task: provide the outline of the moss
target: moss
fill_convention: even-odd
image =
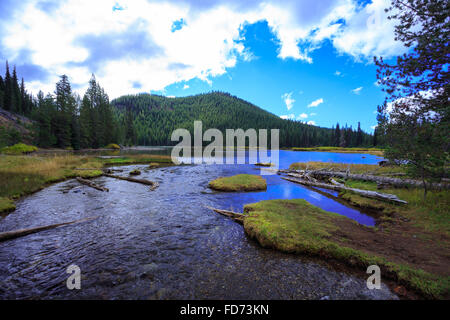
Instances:
[[[106,149],[110,149],[119,150],[121,149],[120,146],[114,143],[111,143],[106,146],[105,147]]]
[[[7,213],[15,210],[16,208],[14,201],[8,198],[2,197],[0,197],[0,213]]]
[[[38,150],[38,148],[34,146],[28,145],[21,143],[19,143],[12,146],[2,148],[0,151],[2,153],[11,155],[15,155],[26,154],[34,152]]]
[[[381,267],[383,274],[429,297],[438,298],[447,293],[449,289],[449,277],[439,276],[401,264],[394,263],[383,257],[345,246],[345,241],[338,241],[345,238],[345,231],[340,229],[339,225],[347,225],[346,230],[353,228],[356,232],[361,227],[355,222],[345,217],[321,209],[310,204],[301,198],[293,200],[270,200],[246,205],[244,210],[247,214],[244,220],[245,232],[251,237],[256,239],[262,246],[276,249],[286,252],[304,254],[342,261],[353,267],[361,267],[365,270],[370,265],[375,264]]]
[[[132,171],[128,173],[131,175],[140,175],[141,173],[141,171],[137,169],[134,169],[136,170],[132,170]]]
[[[254,164],[257,166],[270,167],[275,165],[271,163],[270,163],[258,163]]]
[[[267,190],[267,185],[266,180],[261,177],[257,175],[243,174],[233,176],[229,177],[222,177],[214,180],[209,183],[209,187],[215,190],[224,191],[234,192],[245,191],[250,191]]]

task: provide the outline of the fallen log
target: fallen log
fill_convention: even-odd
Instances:
[[[407,202],[398,198],[396,195],[376,192],[374,191],[364,190],[352,188],[341,185],[336,185],[324,183],[308,181],[303,179],[282,177],[283,179],[289,181],[305,185],[316,187],[329,189],[337,191],[350,191],[365,197],[384,201],[397,203],[402,204],[407,204]]]
[[[80,223],[96,219],[99,217],[88,217],[90,218],[86,218],[78,220],[67,222],[49,225],[30,228],[22,229],[11,231],[4,232],[0,233],[0,242],[24,236],[42,231],[52,229],[63,226],[71,224]]]
[[[100,186],[89,180],[81,178],[82,177],[77,177],[76,180],[82,184],[83,184],[98,190],[103,191],[109,192],[109,189],[105,187]]]
[[[158,183],[153,181],[142,179],[137,179],[135,178],[118,176],[106,173],[104,173],[104,177],[105,176],[117,179],[124,180],[132,182],[139,183],[150,186],[150,190],[152,191],[156,189],[159,185]]]
[[[243,220],[245,216],[245,215],[228,210],[219,209],[207,206],[205,207],[227,217],[231,218],[237,222],[241,224],[243,224]]]
[[[308,174],[319,178],[324,178],[337,177],[347,179],[368,181],[388,184],[394,187],[406,187],[410,186],[415,187],[423,187],[423,182],[418,180],[408,179],[404,179],[382,176],[378,175],[358,174],[352,174],[348,172],[338,171],[324,171],[316,170],[314,171],[309,171]],[[429,186],[427,183],[427,187],[439,189],[450,189],[450,184],[442,183],[431,183]],[[303,171],[291,171],[291,173],[298,173]]]

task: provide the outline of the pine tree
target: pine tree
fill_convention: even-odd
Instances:
[[[12,94],[13,96],[12,89],[12,83],[10,74],[8,61],[6,61],[6,65],[5,82],[4,102],[4,106],[5,110],[7,110],[11,111],[12,109]]]

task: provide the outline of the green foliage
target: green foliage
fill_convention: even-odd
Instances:
[[[379,132],[384,136],[386,145],[385,157],[392,161],[407,164],[408,170],[411,175],[419,177],[425,182],[448,177],[450,155],[449,150],[450,132],[449,83],[450,75],[449,71],[450,57],[449,45],[450,23],[448,16],[450,5],[448,1],[444,0],[429,1],[425,0],[392,0],[391,6],[387,11],[391,13],[390,19],[395,19],[398,23],[395,29],[396,38],[412,49],[408,53],[397,58],[396,64],[391,65],[384,62],[382,58],[375,58],[375,62],[378,66],[377,75],[378,82],[383,86],[387,96],[386,101],[378,109]],[[424,188],[425,196],[428,189]]]
[[[135,139],[138,145],[173,145],[177,143],[171,141],[171,132],[178,128],[184,128],[193,134],[193,121],[200,120],[203,124],[203,131],[212,128],[217,128],[225,135],[225,129],[280,129],[280,147],[305,146],[330,145],[334,135],[334,130],[312,126],[296,121],[282,119],[250,103],[226,93],[216,92],[180,98],[169,98],[161,96],[145,94],[123,96],[110,102],[115,107],[122,129],[123,140],[127,143]],[[357,132],[346,127],[344,131],[344,146],[356,146]],[[370,135],[360,132],[364,145],[372,145],[372,139]],[[270,139],[270,132],[267,137]]]
[[[233,176],[229,177],[222,177],[214,180],[209,183],[209,187],[215,190],[234,192],[245,191],[250,191],[267,190],[267,185],[266,180],[261,177],[257,175],[243,174]]]
[[[38,148],[34,146],[28,145],[22,143],[18,143],[18,144],[0,149],[0,153],[9,154],[11,155],[16,154],[24,154],[31,153],[35,151],[37,151]]]
[[[21,135],[19,131],[14,128],[11,128],[7,126],[0,126],[0,148],[15,144],[21,141]]]

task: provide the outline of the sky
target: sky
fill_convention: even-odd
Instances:
[[[363,130],[371,133],[376,123],[376,107],[384,101],[384,94],[376,82],[376,68],[373,62],[373,56],[382,56],[388,61],[406,52],[406,48],[394,39],[394,21],[388,19],[384,9],[389,6],[390,0],[288,0],[284,1],[228,0],[174,0],[162,1],[140,0],[69,0],[65,1],[47,0],[0,0],[0,73],[4,74],[6,60],[12,65],[16,65],[19,77],[23,77],[29,92],[53,92],[60,75],[68,75],[74,91],[83,94],[93,72],[111,99],[127,94],[148,93],[178,97],[213,91],[225,91],[248,101],[276,115],[324,127],[330,127],[338,123],[355,127],[359,121]]]

